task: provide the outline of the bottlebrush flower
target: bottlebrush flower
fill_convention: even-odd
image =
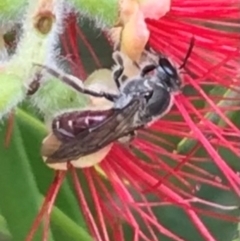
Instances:
[[[213,225],[221,220],[232,223],[239,221],[234,212],[240,196],[239,158],[240,154],[239,136],[240,132],[239,125],[235,120],[240,110],[238,60],[239,54],[238,11],[239,13],[238,1],[225,1],[221,0],[211,1],[194,1],[172,0],[170,12],[160,19],[146,19],[147,26],[150,33],[149,45],[155,50],[172,59],[176,64],[180,66],[188,48],[191,37],[195,38],[194,48],[183,73],[186,86],[184,92],[175,97],[175,106],[167,116],[156,123],[146,130],[139,131],[137,138],[133,141],[131,150],[115,143],[104,160],[97,166],[76,171],[73,167],[69,166],[79,203],[90,232],[94,239],[99,241],[122,240],[159,240],[165,236],[172,240],[193,240],[191,235],[197,238],[209,241],[220,240],[228,240],[219,229],[215,230]],[[84,66],[84,55],[79,55],[76,41],[77,37],[84,43],[97,67],[101,66],[96,53],[80,29],[75,26],[74,18],[70,17],[68,29],[61,40],[68,56],[72,56],[73,70],[73,74],[83,77],[87,76]],[[48,215],[65,173],[57,171],[56,178],[47,196]],[[41,219],[37,219],[28,237],[29,241]],[[45,226],[45,238],[49,226],[48,222]],[[214,218],[210,224],[205,217]],[[224,198],[220,199],[227,196],[231,198],[229,202]]]

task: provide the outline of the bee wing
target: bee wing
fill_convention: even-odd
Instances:
[[[74,139],[70,141],[63,142],[55,152],[48,156],[49,157],[46,161],[47,163],[64,162],[77,159],[82,156],[84,156],[95,152],[99,150],[120,138],[127,135],[134,130],[139,128],[139,126],[134,125],[134,121],[135,115],[138,110],[140,105],[140,99],[135,99],[129,103],[126,107],[122,109],[118,109],[114,110],[113,114],[99,125],[97,127],[83,131]]]

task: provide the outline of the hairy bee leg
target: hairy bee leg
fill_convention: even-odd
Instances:
[[[81,93],[90,95],[96,97],[101,97],[105,98],[110,101],[113,101],[119,96],[114,94],[101,91],[102,92],[97,92],[84,87],[80,80],[73,76],[61,73],[49,67],[42,65],[38,64],[34,64],[34,65],[46,70],[48,73],[60,80],[74,89]]]
[[[118,89],[120,89],[122,84],[128,79],[128,75],[127,77],[124,73],[124,58],[121,52],[119,51],[115,51],[112,56],[115,63],[116,64],[113,70],[113,78],[115,82]],[[135,62],[133,62],[134,65],[138,68],[139,68],[139,65]]]
[[[115,51],[112,55],[114,61],[116,65],[116,67],[113,72],[113,78],[115,82],[118,89],[120,89],[121,85],[121,83],[120,78],[123,73],[124,69],[123,57],[121,52],[119,51]]]
[[[122,74],[123,74],[124,68],[119,66],[120,67],[116,69],[113,73],[113,78],[115,82],[118,89],[120,89],[121,85],[120,80],[119,79]]]

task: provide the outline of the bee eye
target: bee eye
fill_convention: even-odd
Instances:
[[[163,69],[165,73],[169,76],[176,76],[176,71],[168,59],[164,58],[160,58],[159,63],[159,64]]]
[[[149,91],[144,94],[144,96],[147,102],[150,100],[153,94],[153,90]]]

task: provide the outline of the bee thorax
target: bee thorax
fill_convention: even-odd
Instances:
[[[123,93],[119,96],[119,98],[115,101],[114,105],[114,109],[121,109],[128,105],[132,100],[132,96],[131,95],[127,95]]]

